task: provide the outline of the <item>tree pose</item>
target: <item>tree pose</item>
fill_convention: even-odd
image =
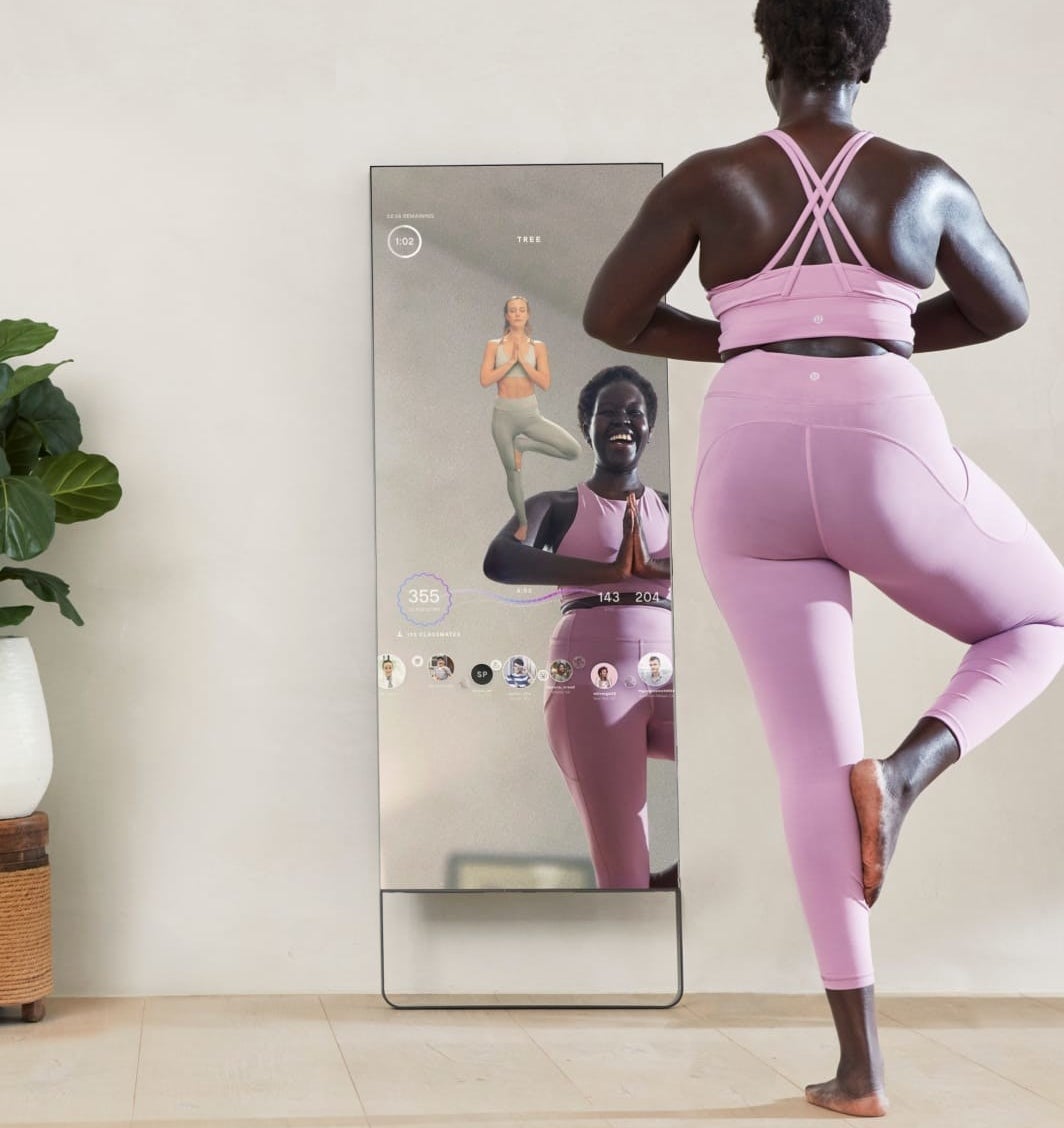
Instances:
[[[854,99],[884,44],[889,22],[888,0],[759,0],[754,17],[767,61],[767,91],[780,120],[776,129],[735,145],[694,154],[657,186],[593,283],[584,322],[591,334],[630,352],[724,363],[709,388],[703,409],[693,514],[702,569],[744,660],[777,769],[787,842],[842,1052],[835,1078],[806,1088],[809,1102],[851,1115],[881,1116],[888,1108],[874,1010],[868,912],[879,894],[904,816],[927,784],[1041,693],[1064,663],[1064,568],[1017,508],[970,459],[954,450],[939,409],[909,355],[985,342],[1021,327],[1029,309],[1021,276],[966,183],[939,158],[874,137],[852,123]],[[955,675],[891,756],[864,761],[853,660],[850,573],[861,574],[911,613],[971,646]],[[659,300],[695,253],[716,321],[684,314]],[[949,292],[920,300],[938,270]]]

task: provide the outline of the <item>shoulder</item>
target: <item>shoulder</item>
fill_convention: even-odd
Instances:
[[[574,507],[578,499],[578,488],[574,486],[564,490],[544,491],[531,496],[526,501],[526,506],[544,510],[550,510],[560,508],[569,508]]]
[[[659,501],[667,513],[670,507],[669,494],[666,492],[656,490],[647,485],[645,489],[645,494],[650,495],[650,497],[655,498]]]
[[[558,545],[574,521],[578,508],[578,489],[573,487],[565,490],[547,491],[534,495],[526,501],[526,508],[531,524],[534,520],[539,527],[534,539],[534,547],[555,549]]]
[[[727,194],[741,194],[748,186],[751,173],[778,151],[778,146],[767,138],[759,135],[732,145],[699,151],[684,160],[663,179],[660,185],[664,194],[679,200],[702,200],[707,190]]]
[[[960,186],[966,186],[963,180],[945,160],[934,153],[904,146],[877,135],[872,137],[865,148],[866,163],[872,166],[871,171],[878,176],[885,172],[896,178],[900,177],[923,189],[953,190]],[[861,167],[855,163],[855,168]]]

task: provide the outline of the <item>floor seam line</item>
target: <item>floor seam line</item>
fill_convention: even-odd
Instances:
[[[321,995],[316,995],[317,1000],[330,1032],[350,1082],[361,1112],[362,1118],[369,1124],[369,1116],[347,1059],[340,1044],[339,1039]]]
[[[146,997],[141,999],[140,1017],[136,1060],[131,1107],[129,1117],[131,1125],[136,1118],[137,1102],[139,1087],[142,1054],[147,1001]]]

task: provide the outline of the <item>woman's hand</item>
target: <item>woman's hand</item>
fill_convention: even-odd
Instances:
[[[484,351],[480,372],[480,383],[484,388],[498,383],[507,374],[517,361],[515,347],[511,338],[504,338],[500,340],[489,340]],[[496,362],[500,348],[505,359],[500,366]]]
[[[634,493],[629,493],[628,498],[628,509],[626,513],[626,522],[630,513],[634,526],[632,557],[632,574],[640,578],[653,579],[669,578],[671,570],[669,560],[656,560],[651,557],[644,538],[639,517],[638,503]]]
[[[638,515],[633,505],[633,495],[629,494],[622,526],[622,537],[618,552],[611,567],[611,580],[619,581],[629,579],[634,573],[635,546],[640,537],[638,522]]]

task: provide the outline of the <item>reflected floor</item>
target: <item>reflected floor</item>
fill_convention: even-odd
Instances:
[[[42,1024],[21,1024],[17,1010],[0,1011],[0,1125],[85,1127],[210,1125],[214,1128],[496,1128],[691,1128],[695,1125],[755,1124],[767,1128],[818,1120],[844,1124],[868,1123],[812,1108],[802,1099],[802,1085],[830,1074],[835,1047],[825,1003],[821,996],[691,995],[669,1010],[524,1010],[394,1011],[372,996],[309,996],[51,1000]],[[899,1128],[991,1128],[1059,1128],[1064,1122],[1064,998],[882,997],[879,1008],[893,1109],[886,1122]]]

